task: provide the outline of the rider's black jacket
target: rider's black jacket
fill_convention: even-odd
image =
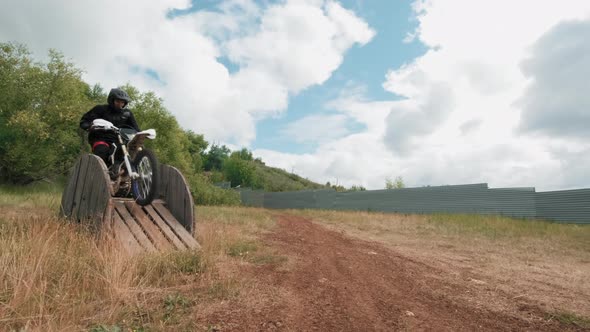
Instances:
[[[131,111],[127,109],[118,110],[110,105],[98,105],[83,115],[80,121],[80,128],[88,131],[94,119],[103,119],[113,123],[113,125],[119,128],[132,128],[138,131],[140,131],[139,127]],[[97,141],[116,142],[116,136],[108,133],[96,131],[90,131],[88,137],[89,143],[92,144]]]

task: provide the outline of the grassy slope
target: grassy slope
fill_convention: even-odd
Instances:
[[[267,166],[256,162],[251,162],[255,167],[255,178],[257,178],[262,188],[266,191],[272,192],[277,191],[290,191],[316,189],[324,189],[326,186],[305,179],[295,174],[289,173],[281,169]]]

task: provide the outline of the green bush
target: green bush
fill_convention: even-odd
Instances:
[[[239,193],[230,189],[223,189],[216,187],[202,174],[195,174],[188,177],[189,186],[194,200],[197,205],[238,205],[241,203]]]
[[[80,110],[88,109],[93,102],[87,97],[88,85],[81,80],[81,70],[75,68],[73,64],[65,61],[64,56],[53,50],[49,51],[49,60],[48,64],[34,63],[30,54],[24,46],[10,43],[0,43],[0,107],[0,181],[17,184],[24,184],[66,173],[81,151],[81,139],[77,130],[80,117]]]

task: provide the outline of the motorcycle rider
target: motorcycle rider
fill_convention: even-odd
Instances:
[[[128,94],[123,90],[119,88],[112,88],[109,93],[107,99],[108,104],[104,105],[97,105],[83,115],[80,121],[80,128],[87,131],[91,128],[92,122],[96,119],[101,119],[109,121],[118,128],[127,127],[140,131],[139,127],[132,112],[126,107],[131,100]],[[104,160],[108,167],[110,164],[109,157],[113,152],[114,147],[113,143],[118,144],[116,134],[110,132],[90,130],[88,134],[88,141],[92,148],[92,152]],[[117,176],[118,170],[111,171],[111,177]],[[118,156],[121,148],[117,148],[117,154]]]

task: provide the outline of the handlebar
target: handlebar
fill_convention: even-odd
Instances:
[[[91,126],[89,129],[89,131],[111,131],[116,133],[120,132],[120,128],[118,128],[114,126],[109,127],[101,126]]]

